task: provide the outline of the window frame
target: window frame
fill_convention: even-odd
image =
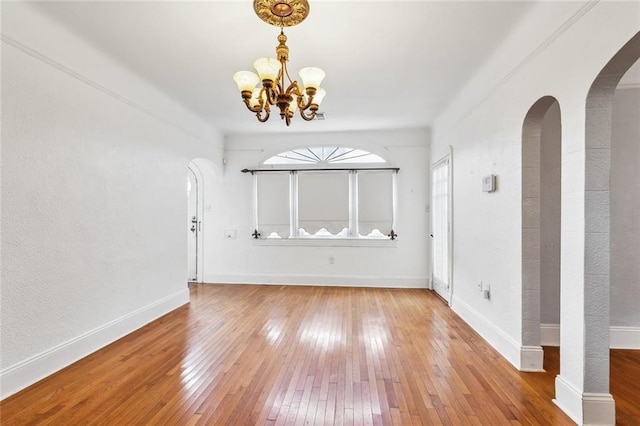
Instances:
[[[344,246],[397,247],[397,182],[399,167],[372,167],[362,166],[349,168],[339,167],[309,167],[254,169],[243,169],[242,173],[251,173],[253,181],[253,226],[254,230],[253,239],[255,245],[296,246]],[[349,193],[349,220],[348,237],[336,236],[324,237],[320,236],[302,237],[298,235],[299,224],[298,219],[298,174],[306,172],[344,172],[348,173]],[[358,224],[358,171],[390,171],[392,194],[391,198],[392,220],[391,228],[394,236],[383,238],[360,236]],[[290,233],[289,237],[269,238],[265,235],[259,235],[260,229],[258,211],[259,207],[258,203],[259,195],[258,175],[270,172],[289,172],[289,206],[290,216],[289,221]]]

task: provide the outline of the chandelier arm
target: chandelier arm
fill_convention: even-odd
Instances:
[[[259,122],[265,122],[269,119],[270,115],[270,109],[267,104],[266,108],[256,111],[256,116]],[[264,110],[265,114],[264,118],[262,117],[262,113]]]
[[[300,115],[305,121],[309,121],[313,120],[316,116],[317,112],[317,108],[312,108],[311,110],[311,114],[307,115],[305,113],[305,109],[300,109]]]
[[[268,120],[270,116],[269,112],[266,112],[266,114],[263,119],[262,115],[261,117],[261,112],[257,112],[256,115],[258,121],[263,123],[267,121]]]
[[[299,97],[303,96],[303,94],[300,89],[300,87],[297,81],[292,81],[294,82],[291,82],[286,91],[287,94],[293,94]]]
[[[313,103],[313,96],[309,96],[307,101],[306,104],[303,104],[303,101],[300,102],[299,107],[302,110],[306,110],[310,108],[310,107]],[[303,96],[299,96],[299,99],[304,99],[304,97]]]
[[[307,93],[307,98],[308,98],[306,103],[304,103],[304,95],[297,81],[292,82],[287,91],[289,93],[294,93],[297,97],[298,102],[297,103],[299,109],[303,110],[307,110],[313,103],[315,93],[309,95],[309,90]]]
[[[264,88],[260,89],[266,93],[266,97],[265,104],[274,105],[276,101],[277,95],[277,91],[273,89],[275,88],[269,87],[262,87]],[[261,100],[262,98],[262,93],[261,91],[260,98]]]
[[[296,101],[298,108],[301,111],[309,109],[312,104],[313,96],[310,96],[307,102],[304,104],[304,96],[297,81],[293,81],[287,90],[287,94],[294,94],[296,97]]]
[[[244,103],[248,109],[252,112],[258,112],[262,111],[262,107],[260,105],[252,106],[251,107],[250,100],[248,99],[243,99]]]
[[[266,87],[263,85],[262,89],[261,87],[257,99],[258,97],[258,105],[260,110],[264,109],[264,107],[269,105],[271,103],[269,98],[269,94],[271,89],[270,87]],[[256,112],[258,111],[253,111]]]
[[[251,104],[250,99],[247,98],[243,99],[244,102],[247,108],[252,112],[259,114],[263,112],[263,110],[266,110],[268,114],[269,112],[269,105],[261,98],[263,97],[259,97],[259,101],[257,105],[251,106]]]

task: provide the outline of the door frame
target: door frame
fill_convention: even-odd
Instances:
[[[447,238],[448,248],[447,252],[448,262],[448,283],[446,295],[441,294],[436,291],[447,303],[450,307],[452,303],[453,291],[453,226],[453,150],[450,145],[448,153],[431,164],[430,171],[431,206],[430,213],[430,224],[429,222],[430,235],[433,235],[433,189],[433,172],[434,168],[444,162],[448,162],[448,171],[447,175],[448,181],[447,213],[448,233]],[[431,239],[431,254],[430,258],[431,280],[431,289],[435,291],[434,285],[435,281],[433,273],[433,263],[434,254],[433,245],[433,239]]]

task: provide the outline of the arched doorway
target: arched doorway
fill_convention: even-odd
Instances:
[[[621,78],[640,57],[640,31],[620,49],[598,74],[591,86],[587,96],[585,114],[584,189],[584,296],[581,308],[584,320],[579,326],[584,328],[581,334],[583,341],[582,364],[583,386],[581,390],[582,422],[592,424],[615,424],[615,404],[609,390],[610,342],[609,338],[611,277],[610,273],[611,219],[611,151],[612,109],[615,90]],[[561,374],[556,380],[556,395],[563,392],[562,378],[564,369],[574,356],[561,351]]]
[[[203,253],[204,241],[203,237],[204,205],[204,179],[201,169],[195,161],[191,161],[188,166],[187,177],[187,215],[186,222],[187,244],[187,278],[189,282],[203,282],[203,269],[204,262]]]
[[[638,165],[640,158],[640,62],[639,59],[623,77],[614,93],[612,109],[611,158],[610,187],[611,191],[610,213],[611,223],[610,264],[611,280],[610,347],[617,349],[640,349],[640,307],[637,303],[640,299],[640,242],[640,169]]]
[[[199,243],[201,239],[200,234],[202,230],[202,220],[199,207],[201,203],[199,199],[200,192],[199,187],[199,180],[196,173],[197,167],[190,163],[188,168],[187,185],[187,260],[188,281],[193,282],[200,282],[199,277],[201,270],[199,259],[202,257],[202,253],[199,253]]]
[[[214,204],[217,204],[216,197],[218,193],[219,177],[222,173],[220,167],[210,160],[203,158],[194,158],[187,165],[187,214],[185,224],[185,229],[187,241],[187,279],[191,282],[207,282],[214,267],[214,260],[211,256],[207,257],[207,248],[211,249],[216,242],[214,235],[218,229],[214,215]],[[214,252],[210,249],[209,253]]]
[[[611,141],[610,206],[610,344],[610,391],[616,403],[616,423],[633,424],[640,422],[640,407],[637,402],[640,386],[636,381],[628,379],[635,366],[640,366],[640,307],[638,303],[640,299],[640,236],[640,169],[638,165],[640,158],[640,77],[640,59],[624,75],[615,90],[612,108]]]
[[[547,334],[556,334],[559,341],[560,273],[560,246],[561,142],[561,120],[559,104],[554,97],[546,96],[535,102],[525,116],[522,133],[522,345],[520,369],[524,371],[543,371],[543,358],[541,324],[547,325]],[[550,336],[544,336],[544,340],[549,340]]]

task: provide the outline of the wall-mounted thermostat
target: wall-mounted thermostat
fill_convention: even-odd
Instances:
[[[496,175],[491,174],[491,175],[484,176],[482,179],[482,186],[483,192],[492,192],[496,191]]]

